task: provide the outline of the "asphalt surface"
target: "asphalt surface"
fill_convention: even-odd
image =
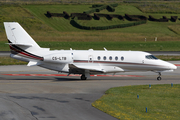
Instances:
[[[0,51],[0,56],[10,56],[10,51]]]
[[[162,81],[157,81],[156,79],[158,75],[152,72],[140,72],[122,73],[122,75],[127,75],[123,77],[92,77],[85,81],[80,80],[80,76],[33,76],[36,74],[58,74],[52,71],[37,67],[28,67],[24,65],[15,65],[13,66],[0,66],[0,120],[115,120],[117,119],[110,116],[91,106],[91,103],[100,98],[104,94],[106,90],[112,87],[126,86],[129,85],[169,84],[180,84],[180,74],[179,65],[177,70],[173,72],[162,73]],[[140,75],[142,77],[132,77],[128,75]],[[19,76],[22,74],[30,74],[30,76]],[[174,64],[180,64],[180,61],[175,61]],[[6,74],[12,74],[10,75],[4,75]]]

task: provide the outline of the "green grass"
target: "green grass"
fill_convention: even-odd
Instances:
[[[25,5],[27,6],[22,6],[27,9],[36,16],[43,21],[55,29],[62,32],[67,31],[85,31],[73,27],[69,24],[70,20],[69,20],[62,18],[54,18],[56,17],[51,18],[47,18],[44,14],[48,11],[58,13],[56,12],[61,13],[65,10],[68,14],[78,12],[76,13],[81,13],[86,10],[89,9],[91,9],[91,5]],[[176,25],[180,23],[180,22],[175,23],[169,22],[165,23],[153,22],[149,22],[145,25],[141,25],[138,27],[134,27],[122,29],[117,29],[109,30],[107,31],[121,32],[128,33],[126,32],[137,33],[145,33],[158,34],[162,35],[161,33],[165,34],[174,35],[176,34],[172,32],[168,29],[168,25],[172,25],[176,24]],[[129,5],[118,5],[120,6],[116,7],[116,11],[112,13],[105,10],[101,11],[100,13],[116,14],[125,15],[123,14],[138,15],[144,15],[148,17],[148,15],[151,15],[155,17],[156,18],[162,18],[162,16],[166,16],[169,18],[174,14],[164,14],[142,13],[140,10],[133,6]],[[123,21],[121,20],[114,19],[111,21],[110,21],[106,19],[102,18],[98,21],[99,20],[93,20],[87,21],[89,20],[82,21],[82,23],[87,23],[87,25],[93,25],[91,26],[97,25],[101,26],[100,25],[104,26],[108,24],[112,24],[123,23]],[[130,22],[126,20],[125,19],[124,23]],[[180,16],[180,14],[175,14],[176,16]],[[106,31],[101,31],[104,32],[108,32]]]
[[[94,26],[92,27],[103,26],[114,25],[121,24],[132,23],[132,22],[125,20],[125,21],[117,19],[119,18],[114,18],[111,20],[106,19],[105,17],[101,17],[100,20],[93,20],[95,19],[89,20],[78,20],[78,24],[79,23],[84,26],[92,26],[90,27]]]
[[[141,50],[150,51],[172,51],[179,50],[180,46],[180,42],[179,41],[177,42],[171,41],[173,42],[168,41],[158,42],[159,41],[155,42],[124,42],[114,41],[104,42],[100,41],[88,42],[82,42],[76,41],[78,42],[38,42],[38,44],[42,47],[54,49],[64,49],[68,50],[70,48],[78,50],[84,49],[83,50],[91,49],[91,48],[95,50],[102,50],[104,46],[105,47],[109,50],[138,50],[143,51]]]
[[[72,27],[71,23],[70,25],[70,20],[62,18],[57,18],[53,17],[54,18],[48,18],[44,15],[48,12],[46,11],[49,11],[53,13],[63,13],[63,11],[65,11],[70,15],[72,13],[81,13],[86,10],[89,9],[90,9],[91,5],[24,5],[26,6],[22,6],[27,9],[32,13],[38,18],[43,21],[50,26],[59,31],[63,31],[61,32],[68,31],[83,31],[76,28]]]
[[[168,40],[179,41],[180,37],[177,33],[180,30],[173,27],[169,28],[168,26],[176,26],[180,24],[180,20],[175,23],[171,22],[162,23],[158,22],[154,22],[148,21],[147,24],[131,27],[115,29],[99,31],[90,31],[78,29],[70,25],[70,20],[69,20],[62,18],[48,18],[44,15],[47,11],[54,12],[58,11],[58,12],[62,13],[62,11],[67,11],[69,14],[73,12],[78,12],[82,13],[84,11],[88,9],[90,9],[91,5],[25,5],[27,6],[22,6],[26,9],[27,9],[41,20],[43,21],[51,27],[60,32],[60,36],[67,32],[76,34],[75,37],[71,38],[71,41],[81,41],[81,38],[77,37],[76,36],[80,36],[87,41],[93,41],[94,36],[98,36],[98,39],[102,41],[110,41],[114,40],[123,41],[138,41],[143,39],[146,38],[151,41],[156,37],[157,37],[162,41],[170,41]],[[160,18],[164,15],[170,18],[170,16],[174,14],[155,14],[153,13],[149,14],[143,13],[138,9],[135,7],[131,5],[119,5],[114,13],[109,13],[105,10],[104,10],[99,13],[118,14],[123,15],[126,13],[131,15],[134,14],[139,14],[147,16],[150,15],[154,16],[156,18]],[[127,23],[130,22],[126,20],[124,21],[116,19],[110,20],[110,21],[104,18],[99,19],[101,20],[80,21],[81,25],[94,26],[104,26],[121,23]],[[91,35],[92,38],[90,39],[83,34],[81,33],[86,33]],[[180,16],[180,14],[175,14],[177,16]]]
[[[105,95],[104,95],[98,100],[91,104],[95,107],[106,113],[119,119],[127,120],[136,119],[142,120],[146,119],[151,120],[157,119],[158,120],[163,119],[163,120],[167,119],[168,120],[172,119],[175,120],[179,120],[180,118],[180,100],[179,102],[180,96],[180,92],[176,92],[180,90],[180,85],[174,85],[172,88],[170,84],[166,85],[152,85],[150,89],[148,85],[138,86],[130,86],[122,87],[112,88],[107,91]],[[148,108],[148,112],[146,114],[146,107]],[[139,95],[139,99],[137,99],[137,95]]]
[[[0,41],[0,45],[1,51],[10,51],[9,45],[5,43],[8,43],[8,41]]]
[[[54,5],[22,5],[22,6],[10,4],[11,5],[1,5],[0,14],[0,51],[9,51],[9,46],[6,44],[7,40],[4,29],[3,24],[4,21],[15,21],[19,22],[22,26],[34,39],[42,47],[51,48],[52,50],[57,49],[67,49],[72,48],[78,50],[82,49],[86,50],[91,48],[97,50],[103,50],[103,47],[105,47],[109,50],[130,50],[153,51],[180,51],[180,28],[179,30],[180,23],[179,19],[176,23],[170,22],[164,23],[154,22],[148,21],[147,24],[131,27],[124,28],[99,31],[90,31],[78,29],[74,27],[70,24],[70,20],[62,18],[47,18],[44,14],[48,11],[53,12],[57,12],[61,13],[65,11],[69,13],[78,12],[82,13],[84,11],[91,9],[91,5]],[[107,10],[104,10],[99,13],[118,14],[123,15],[126,13],[131,15],[135,14],[139,14],[147,16],[150,15],[154,16],[156,18],[161,18],[163,15],[169,18],[174,15],[180,17],[180,14],[167,14],[163,13],[159,14],[153,13],[144,13],[132,5],[122,3],[116,8],[115,13],[107,12]],[[126,20],[124,21],[113,18],[112,20],[108,20],[105,18],[101,18],[100,20],[80,21],[83,25],[99,26],[103,26],[117,24],[122,23],[130,23]],[[14,64],[25,64],[18,61],[12,61],[15,59],[3,57],[1,59],[1,65]],[[178,57],[167,56],[157,56],[161,59],[168,60],[178,60]],[[155,37],[159,38],[157,42],[154,41]],[[144,42],[145,38],[147,42]]]
[[[133,27],[121,28],[108,30],[98,31],[90,31],[78,29],[74,27],[70,24],[70,20],[62,18],[47,18],[44,14],[48,11],[53,12],[57,12],[61,13],[65,11],[69,13],[78,12],[82,13],[84,11],[90,9],[91,5],[55,5],[24,5],[20,6],[16,5],[11,5],[1,6],[0,13],[0,51],[5,51],[9,50],[8,45],[3,44],[7,42],[7,41],[2,21],[15,21],[19,22],[22,26],[34,39],[37,42],[43,47],[49,47],[52,49],[68,49],[71,47],[74,49],[87,49],[91,48],[96,49],[101,49],[105,47],[110,50],[131,50],[154,51],[179,51],[180,49],[179,45],[180,37],[180,29],[177,27],[180,26],[180,22],[179,19],[176,23],[170,22],[165,23],[153,22],[149,21],[145,24]],[[125,15],[125,13],[130,14],[140,14],[148,16],[150,13],[143,13],[138,9],[132,5],[122,3],[116,8],[115,13],[111,13],[106,10],[101,11],[100,13],[117,14]],[[95,20],[87,21],[79,21],[85,25],[90,25],[94,26],[99,25],[110,25],[120,23],[128,23],[129,21],[125,20],[125,21],[114,19],[111,21],[101,17],[100,21]],[[170,16],[175,14],[160,14],[151,13],[151,15],[157,18],[159,18],[164,15],[170,18]],[[158,37],[158,42],[154,42],[155,37]],[[176,14],[175,15],[180,17],[180,14]],[[144,41],[146,37],[147,42]]]
[[[28,63],[18,60],[8,57],[0,57],[0,65],[24,65]]]
[[[107,42],[98,41],[88,42],[84,41],[80,42],[80,41],[75,42],[71,42],[67,41],[68,42],[64,42],[50,41],[52,42],[44,41],[39,41],[38,43],[41,47],[45,48],[49,48],[52,50],[61,50],[59,49],[69,50],[70,48],[78,50],[86,50],[90,49],[99,50],[103,50],[103,49],[105,46],[107,50],[128,50],[145,51],[179,51],[180,49],[180,43],[178,40],[177,42],[171,41],[173,42],[167,41],[148,42],[144,42],[142,39],[142,42],[130,42],[122,41],[124,42],[116,41],[105,41]],[[0,48],[1,48],[5,51],[10,51],[9,46],[6,44],[4,44],[8,42],[0,42]]]
[[[168,55],[160,55],[155,57],[158,57],[156,58],[166,61],[179,61],[180,60],[180,56],[176,56]]]
[[[174,5],[174,3],[164,2],[163,3],[159,2],[154,2],[156,3],[150,2],[152,3],[148,2],[150,3],[142,3],[137,5],[136,3],[136,5],[142,12],[147,13],[180,13],[179,10],[180,10],[179,7],[180,6],[179,3],[175,3]]]

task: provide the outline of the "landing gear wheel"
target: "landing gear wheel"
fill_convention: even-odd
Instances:
[[[159,72],[159,76],[157,78],[158,81],[162,80],[161,79],[161,72]]]
[[[82,75],[81,78],[81,80],[86,80],[88,78],[84,75]]]
[[[157,80],[160,81],[161,79],[160,75],[158,78],[157,76]]]

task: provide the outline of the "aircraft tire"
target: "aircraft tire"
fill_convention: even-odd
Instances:
[[[82,75],[81,78],[81,80],[86,80],[88,78],[84,76],[86,75]]]
[[[161,79],[161,77],[157,77],[157,80],[160,81]]]

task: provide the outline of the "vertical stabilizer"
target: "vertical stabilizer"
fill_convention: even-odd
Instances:
[[[40,48],[39,46],[26,31],[22,28],[20,24],[16,22],[4,22],[5,29],[8,40],[10,44],[24,45],[24,46],[28,45],[26,46],[33,46],[35,48]]]
[[[39,60],[43,60],[43,57],[40,57],[39,54],[41,52],[45,50],[46,49],[41,48],[32,38],[21,26],[19,23],[15,22],[4,22],[5,29],[7,37],[11,51],[12,54],[20,56],[24,58],[31,59]],[[46,50],[47,52],[47,49]]]

